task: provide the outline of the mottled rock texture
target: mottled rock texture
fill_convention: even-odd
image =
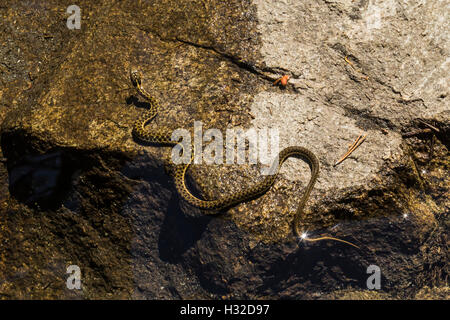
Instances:
[[[103,299],[224,299],[228,298],[347,299],[448,299],[449,155],[449,5],[444,1],[317,1],[273,0],[81,1],[81,30],[69,30],[66,25],[68,1],[4,1],[0,6],[1,22],[0,75],[0,298]],[[302,242],[292,236],[293,215],[310,175],[306,162],[288,159],[275,185],[263,196],[213,216],[189,206],[177,195],[171,175],[170,148],[144,145],[132,139],[131,126],[148,105],[136,95],[128,76],[130,67],[142,71],[144,87],[161,102],[161,111],[151,127],[193,128],[194,121],[202,121],[204,128],[279,129],[281,146],[300,145],[310,149],[320,158],[321,172],[300,223],[311,238],[322,236],[337,237],[358,245],[360,249],[335,241]],[[259,165],[194,165],[187,174],[190,187],[207,200],[240,190],[262,179]],[[66,268],[74,263],[82,270],[82,290],[66,289]],[[381,268],[381,290],[367,290],[367,266],[374,264]],[[343,164],[332,166],[360,134],[367,134],[366,140]],[[286,88],[272,85],[282,74],[291,76]]]

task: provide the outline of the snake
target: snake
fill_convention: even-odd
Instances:
[[[293,157],[302,159],[308,163],[311,171],[311,177],[301,198],[294,216],[293,223],[293,229],[295,236],[301,237],[301,232],[299,228],[300,219],[303,213],[304,208],[316,181],[319,173],[319,161],[315,154],[306,148],[299,146],[291,146],[281,150],[272,166],[277,166],[274,174],[268,175],[260,182],[250,187],[238,192],[227,194],[218,199],[210,200],[204,200],[197,197],[190,191],[186,184],[186,173],[192,162],[193,156],[193,152],[189,163],[176,165],[173,173],[176,190],[186,202],[195,207],[205,210],[223,210],[253,199],[263,195],[270,189],[275,182],[282,164],[289,158]],[[160,108],[159,101],[144,89],[142,83],[142,77],[140,72],[134,69],[130,69],[130,78],[132,83],[138,94],[148,102],[149,106],[146,110],[135,122],[133,126],[132,133],[135,138],[145,143],[157,144],[168,146],[175,146],[179,142],[171,140],[172,134],[172,129],[161,127],[152,130],[146,127],[157,115]]]

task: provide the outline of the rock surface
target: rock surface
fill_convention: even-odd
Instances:
[[[252,298],[325,299],[448,299],[449,156],[448,141],[450,110],[448,106],[450,8],[442,1],[314,1],[276,0],[121,1],[112,5],[110,1],[80,1],[82,30],[69,30],[66,25],[68,5],[55,0],[19,2],[8,0],[0,6],[1,24],[0,103],[1,141],[0,158],[0,298],[126,299]],[[194,121],[201,121],[205,129],[250,128],[278,128],[281,148],[297,144],[311,149],[320,159],[321,172],[300,224],[310,237],[328,236],[340,238],[358,245],[360,249],[335,241],[310,242],[292,237],[292,216],[310,176],[308,166],[300,160],[287,160],[275,185],[263,196],[213,216],[187,205],[177,194],[170,172],[170,148],[140,144],[131,137],[131,125],[147,105],[134,91],[127,74],[131,67],[142,71],[144,87],[161,102],[161,111],[152,126],[192,129]],[[192,188],[206,198],[216,198],[225,193],[237,192],[261,179],[260,165],[194,165],[187,175]],[[82,290],[66,289],[66,267],[75,264],[82,269]],[[382,275],[381,290],[367,290],[367,266],[378,265]],[[367,134],[366,140],[343,164],[333,166],[359,134]],[[272,85],[273,81],[286,74],[291,77],[285,89]]]

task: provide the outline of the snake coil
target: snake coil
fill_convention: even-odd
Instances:
[[[319,162],[314,153],[304,147],[296,146],[292,146],[284,149],[280,152],[277,158],[278,164],[274,163],[273,165],[277,165],[276,173],[272,175],[267,175],[261,182],[256,184],[249,188],[233,194],[228,194],[216,200],[203,200],[196,197],[190,192],[185,183],[185,174],[191,163],[192,159],[189,163],[176,166],[174,174],[176,189],[185,201],[194,206],[201,209],[212,210],[219,210],[231,207],[259,196],[267,192],[274,183],[280,168],[284,161],[290,157],[302,158],[308,162],[311,170],[311,178],[300,201],[294,217],[293,226],[293,231],[298,238],[301,233],[298,228],[299,222],[301,215],[319,174]],[[146,125],[155,118],[158,112],[159,102],[152,96],[143,89],[141,76],[139,72],[135,70],[130,70],[130,78],[133,85],[141,96],[149,102],[150,108],[134,123],[133,130],[133,135],[138,139],[144,142],[168,145],[175,145],[178,143],[171,140],[172,131],[167,128],[160,128],[156,130],[150,130],[146,128]]]

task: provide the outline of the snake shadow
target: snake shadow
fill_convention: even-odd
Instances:
[[[184,200],[179,196],[178,192],[174,191],[171,196],[159,235],[158,244],[159,253],[161,260],[171,263],[178,263],[183,260],[183,254],[195,246],[195,244],[202,236],[211,220],[225,214],[233,205],[223,209],[214,211],[214,215],[207,215],[200,210],[186,204]],[[150,109],[150,103],[140,101],[137,96],[131,95],[126,99],[126,103],[144,109]],[[133,134],[133,140],[137,143],[144,146],[173,147],[173,143],[149,142],[141,140],[140,138]],[[202,197],[200,192],[193,181],[187,177],[186,184],[189,190],[197,197],[201,199],[207,200]],[[167,175],[170,170],[174,168],[165,167]],[[170,188],[174,190],[176,186],[172,185]]]
[[[142,101],[140,101],[138,97],[135,95],[129,95],[125,100],[126,104],[129,105],[133,105],[139,108],[148,109],[150,108],[150,103]]]
[[[196,214],[190,215],[191,212],[187,212],[188,210],[199,211],[199,209],[193,208],[187,205],[182,207],[183,202],[184,200],[179,196],[177,192],[173,192],[159,233],[158,245],[160,258],[164,261],[171,263],[178,263],[182,261],[184,253],[195,246],[196,242],[202,238],[202,236],[211,220],[217,217],[215,217],[203,214]]]
[[[210,236],[207,230],[209,225],[212,220],[217,219],[226,215],[232,206],[215,210],[209,210],[207,213],[203,210],[197,208],[190,205],[180,196],[178,192],[174,191],[171,196],[164,220],[162,224],[158,242],[159,253],[162,260],[171,263],[178,263],[185,260],[183,256],[189,249],[194,249],[195,245],[202,237],[205,232]],[[186,186],[195,197],[205,200],[211,200],[202,196],[201,192],[193,180],[190,176],[186,176]],[[175,189],[174,184],[171,188]]]
[[[163,261],[171,263],[177,263],[181,261],[184,253],[192,247],[201,237],[208,224],[212,218],[207,216],[191,216],[181,205],[183,200],[175,190],[171,196],[159,234],[158,243],[159,256]],[[138,108],[148,110],[150,107],[150,103],[141,101],[136,95],[130,95],[126,100],[127,105],[133,105]],[[163,148],[168,145],[161,143],[155,143],[144,141],[133,134],[133,140],[137,143],[144,146],[154,146]],[[169,188],[174,190],[175,186],[172,184]]]

